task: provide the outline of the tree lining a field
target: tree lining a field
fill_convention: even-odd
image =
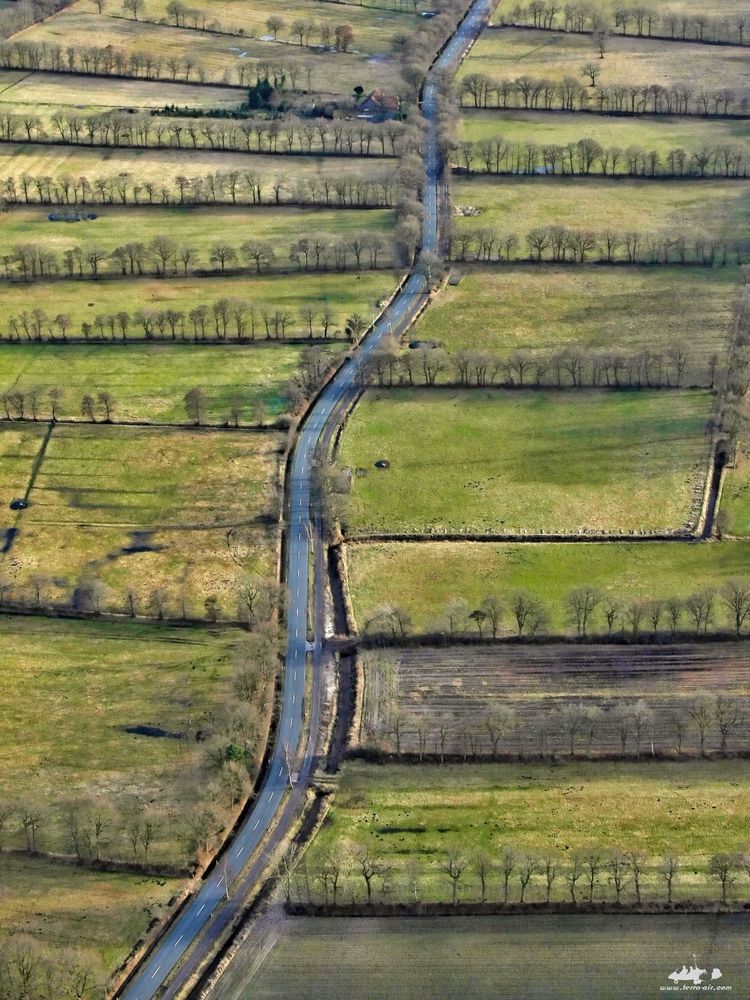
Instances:
[[[363,209],[392,207],[397,197],[414,197],[413,179],[406,171],[370,176],[346,173],[338,177],[323,173],[295,178],[284,174],[270,175],[254,171],[231,170],[192,176],[181,174],[162,183],[124,173],[109,176],[33,175],[25,172],[18,178],[13,176],[0,178],[0,190],[6,205],[37,204],[63,209],[62,213],[52,213],[54,220],[59,214],[59,221],[66,221],[66,208],[90,205],[148,205],[188,207],[205,205],[277,206],[343,208]]]
[[[602,146],[596,139],[584,138],[563,145],[532,142],[512,143],[499,136],[475,141],[462,141],[456,144],[454,154],[458,172],[462,174],[560,176],[593,176],[655,178],[700,178],[715,177],[745,179],[750,171],[750,152],[745,147],[726,144],[715,146],[705,144],[692,152],[680,147],[668,151],[663,160],[659,152],[635,145],[624,148],[617,146]]]
[[[448,238],[447,256],[449,260],[460,262],[468,261],[503,264],[522,263],[612,264],[675,265],[710,267],[746,263],[749,245],[744,237],[733,239],[703,233],[691,239],[678,230],[655,233],[635,230],[579,230],[560,225],[535,226],[523,234],[499,231],[487,226],[459,227],[455,220]],[[478,218],[472,206],[457,206],[458,217]]]
[[[170,424],[174,426],[238,428],[242,425],[263,429],[274,427],[285,429],[289,426],[290,418],[300,413],[310,399],[320,388],[335,364],[335,356],[325,351],[320,344],[306,348],[300,352],[297,369],[280,391],[286,412],[270,424],[262,398],[253,399],[242,390],[233,391],[221,410],[202,385],[189,387],[182,400],[186,419],[184,424]],[[87,422],[139,426],[166,426],[164,422],[117,420],[119,397],[108,389],[87,388],[72,407],[64,386],[33,385],[26,388],[16,380],[13,385],[0,392],[1,420],[10,423],[32,422],[69,423]]]
[[[514,78],[495,79],[484,73],[470,73],[462,78],[457,90],[460,107],[468,103],[471,108],[600,114],[632,116],[644,115],[713,118],[746,118],[750,109],[750,98],[738,98],[730,89],[696,92],[688,83],[668,87],[658,84],[614,84],[592,88],[583,84],[575,77],[567,76],[561,81],[525,75]]]
[[[270,96],[277,106],[283,104],[283,94],[299,94],[300,84],[307,82],[307,92],[311,91],[313,63],[299,64],[296,59],[239,59],[233,67],[225,69],[217,79],[209,80],[206,68],[193,56],[161,58],[148,51],[125,51],[112,46],[60,46],[47,40],[38,42],[17,39],[0,43],[0,67],[12,70],[40,71],[64,74],[124,79],[144,79],[162,82],[182,82],[200,86],[217,84],[239,90],[257,87],[264,92],[270,88]],[[465,12],[465,4],[460,0],[434,0],[431,6],[438,13],[435,17],[418,20],[411,32],[398,34],[393,40],[392,49],[400,65],[402,78],[411,96],[416,97],[427,69],[442,45],[452,34]],[[325,58],[345,53],[352,43],[355,34],[350,25],[342,25],[339,32],[334,31],[334,46],[325,52]],[[144,0],[127,0],[136,13],[144,8]],[[303,47],[308,23],[302,22]],[[284,18],[278,18],[278,31],[284,24]]]
[[[555,610],[560,613],[580,642],[596,636],[619,642],[684,641],[687,636],[704,637],[712,633],[740,636],[750,621],[750,584],[741,580],[730,580],[720,589],[706,587],[685,597],[636,598],[628,600],[585,584],[568,592]],[[478,640],[496,641],[506,637],[532,640],[551,635],[551,605],[529,590],[518,589],[502,596],[489,594],[474,608],[459,593],[449,596],[440,608],[434,608],[423,634],[452,642],[472,637]],[[374,608],[362,622],[362,636],[387,639],[395,643],[415,634],[413,620],[407,609],[387,602]]]
[[[151,802],[137,790],[105,795],[81,793],[80,797],[63,793],[38,799],[31,780],[27,795],[18,801],[5,797],[0,804],[0,834],[2,850],[70,862],[88,870],[137,872],[173,877],[193,874],[207,863],[231,827],[239,804],[246,798],[258,774],[272,702],[272,690],[278,664],[278,650],[272,626],[264,624],[234,647],[234,662],[221,696],[211,716],[196,715],[192,732],[170,732],[154,726],[133,726],[133,734],[180,744],[191,742],[201,744],[198,763],[193,765],[196,779],[189,785],[189,797],[176,814],[172,803]]]
[[[529,5],[515,4],[504,23],[511,27],[529,27],[540,30],[593,35],[615,32],[620,36],[654,40],[743,46],[747,44],[748,15],[742,13],[720,17],[699,13],[668,11],[661,13],[655,8],[643,5],[632,6],[625,4],[612,8],[581,3],[570,3],[561,8],[553,3],[546,3],[542,0],[533,0]],[[488,30],[502,31],[504,26],[491,25]]]
[[[58,110],[51,116],[52,135],[38,115],[6,113],[0,119],[0,141],[110,148],[203,149],[218,153],[230,151],[267,155],[313,155],[394,158],[405,152],[419,152],[419,133],[403,122],[392,121],[381,124],[286,117],[269,119],[253,117],[237,122],[231,118],[207,117],[205,110],[168,107],[157,113],[132,115],[115,112],[87,115],[75,112]]]
[[[394,253],[394,244],[375,232],[361,232],[351,237],[338,239],[327,235],[301,236],[290,245],[286,258],[277,256],[277,248],[268,240],[246,240],[240,246],[219,240],[209,249],[209,267],[205,266],[201,253],[194,245],[180,244],[170,236],[157,236],[148,245],[134,240],[109,250],[97,245],[79,244],[59,253],[43,243],[28,243],[15,246],[1,256],[5,280],[29,282],[62,279],[95,280],[100,277],[135,278],[150,274],[165,278],[189,274],[206,275],[249,273],[257,275],[293,271],[320,272],[389,269],[393,260],[384,261],[385,252]],[[416,249],[418,234],[410,228],[396,227],[397,247],[409,260]]]
[[[468,671],[447,675],[435,668],[422,678],[387,654],[372,650],[361,653],[364,679],[360,725],[352,750],[355,755],[403,756],[421,763],[452,761],[552,759],[594,759],[619,760],[654,758],[688,760],[700,756],[750,755],[750,699],[723,690],[700,691],[692,697],[675,692],[666,694],[657,689],[631,693],[619,688],[629,679],[626,672],[609,688],[598,663],[595,672],[605,690],[548,693],[540,689],[537,697],[503,691],[482,676],[483,690],[479,691]],[[606,660],[612,659],[611,649],[602,653]]]
[[[234,297],[199,304],[188,310],[176,308],[138,310],[132,313],[125,309],[96,315],[91,321],[81,321],[77,330],[69,313],[59,313],[51,316],[41,307],[10,314],[4,332],[0,332],[0,342],[50,344],[122,343],[137,340],[173,344],[238,343],[242,344],[339,340],[354,341],[368,325],[366,319],[357,311],[344,319],[329,307],[312,303],[302,306],[297,312],[271,304]],[[23,419],[22,409],[14,404],[17,418]],[[302,256],[305,247],[296,251]]]
[[[482,349],[463,349],[450,353],[436,343],[414,341],[409,348],[403,350],[397,342],[387,342],[371,353],[358,375],[362,387],[373,385],[385,389],[403,386],[433,388],[456,387],[464,389],[509,388],[605,388],[631,390],[635,388],[682,388],[691,363],[690,351],[679,342],[674,342],[663,351],[645,350],[629,354],[615,349],[598,350],[572,347],[549,353],[533,350],[520,350],[506,356]],[[702,382],[712,390],[717,387],[722,358],[717,352],[709,358]]]
[[[296,915],[367,913],[368,908],[383,916],[382,906],[393,908],[390,913],[425,912],[424,904],[480,904],[488,912],[502,912],[502,907],[533,907],[535,911],[564,902],[583,909],[607,902],[638,912],[657,912],[661,909],[746,905],[750,857],[741,847],[709,855],[701,873],[692,870],[690,861],[671,851],[656,863],[641,850],[628,846],[612,848],[597,844],[577,851],[571,857],[553,850],[543,855],[518,849],[510,839],[495,852],[458,847],[431,851],[432,861],[410,854],[397,860],[372,847],[343,847],[339,845],[326,852],[314,851],[312,861],[292,847],[283,860],[281,869],[287,910]]]

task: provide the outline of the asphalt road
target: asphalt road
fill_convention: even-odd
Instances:
[[[357,368],[387,336],[404,333],[427,298],[428,290],[423,276],[415,270],[375,325],[319,397],[300,431],[292,460],[289,485],[287,626],[288,636],[279,732],[267,777],[250,812],[217,865],[212,870],[201,887],[120,993],[121,1000],[150,1000],[159,994],[166,978],[205,928],[209,929],[201,954],[206,952],[228,921],[226,901],[235,902],[247,890],[248,876],[234,884],[284,803],[282,818],[276,826],[273,841],[281,840],[293,816],[285,800],[292,770],[297,801],[313,769],[314,739],[309,739],[302,754],[297,753],[302,733],[307,657],[307,631],[311,557],[315,544],[320,545],[319,532],[311,508],[313,457],[328,421],[342,411],[358,393]],[[434,85],[428,79],[423,92],[423,113],[430,124],[424,156],[427,179],[424,195],[423,251],[438,252],[441,164],[435,127],[436,97]],[[477,0],[436,63],[435,69],[452,68],[474,41],[498,0]],[[312,700],[318,704],[322,636],[317,626],[311,656],[313,676]],[[176,982],[167,989],[165,997],[175,996],[194,961],[190,961]]]

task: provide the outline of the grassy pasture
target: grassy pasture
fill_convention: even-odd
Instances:
[[[747,144],[750,134],[747,122],[734,120],[694,121],[680,117],[623,118],[585,115],[562,115],[554,113],[514,111],[476,111],[465,108],[462,113],[459,139],[475,141],[501,136],[510,143],[525,143],[566,145],[582,138],[592,138],[605,148],[616,146],[625,149],[633,145],[657,151],[664,163],[670,150],[680,148],[692,153],[707,145],[713,147],[724,145],[739,146]],[[617,172],[623,172],[628,165],[619,163]],[[662,198],[668,197],[669,191],[662,191]]]
[[[299,49],[298,38],[290,27],[297,20],[330,26],[333,32],[338,25],[349,24],[354,29],[354,41],[352,47],[357,54],[368,55],[390,52],[390,39],[399,34],[412,32],[420,21],[411,10],[389,10],[387,3],[378,8],[349,3],[343,8],[339,3],[328,3],[317,0],[295,0],[284,6],[282,14],[285,25],[278,33],[279,44],[273,46],[277,58],[287,57],[287,49]],[[250,0],[239,6],[229,0],[201,0],[199,10],[206,15],[207,23],[216,22],[224,31],[243,32],[249,45],[255,45],[258,40],[269,34],[266,23],[271,12],[268,5],[260,0]],[[166,10],[169,0],[147,0],[144,16],[154,20],[170,20]],[[320,41],[315,32],[312,41]]]
[[[285,385],[297,369],[302,348],[283,345],[225,349],[190,345],[174,350],[168,346],[143,343],[131,345],[111,344],[101,346],[5,345],[0,352],[0,388],[15,384],[21,387],[64,385],[65,394],[58,408],[58,418],[82,419],[80,408],[83,395],[109,391],[115,399],[113,414],[114,421],[151,421],[173,423],[190,423],[183,402],[184,394],[199,382],[206,394],[206,423],[232,422],[231,408],[235,400],[241,401],[241,423],[255,423],[254,405],[261,400],[268,420],[286,411]],[[40,409],[41,416],[49,416],[50,406],[47,400]]]
[[[647,349],[665,352],[673,342],[683,344],[688,354],[687,383],[708,384],[708,360],[713,353],[724,354],[737,280],[734,269],[539,268],[515,266],[511,269],[470,270],[458,286],[447,286],[424,315],[417,329],[420,337],[441,341],[449,351],[470,347],[496,351],[506,356],[519,349],[538,353],[544,357],[568,347],[615,350],[630,355]]]
[[[340,452],[341,464],[365,472],[354,476],[347,527],[350,534],[431,532],[497,534],[550,532],[673,531],[695,523],[699,512],[708,459],[708,444],[704,429],[714,398],[707,392],[564,393],[439,390],[369,391],[347,423]],[[391,461],[389,469],[376,469],[373,464],[382,457]]]
[[[705,3],[701,0],[659,0],[657,7],[658,13],[663,16],[671,12],[685,12],[693,16],[704,13],[710,17],[727,17],[734,14],[746,13],[746,5],[745,0],[711,0]],[[502,24],[505,12],[502,7],[494,12],[490,19],[491,24]],[[596,10],[608,11],[612,10],[613,5],[605,2],[594,5]],[[631,25],[629,30],[633,30]]]
[[[540,763],[429,766],[375,765],[352,761],[345,766],[331,811],[313,846],[311,864],[333,849],[339,856],[363,848],[393,867],[393,896],[411,899],[409,867],[416,867],[420,898],[450,900],[450,882],[436,865],[451,847],[467,853],[480,848],[497,860],[504,846],[537,855],[549,852],[562,862],[585,848],[640,850],[651,866],[644,877],[644,895],[665,898],[654,868],[665,853],[673,850],[683,863],[675,898],[690,896],[720,898],[719,886],[704,873],[708,857],[715,852],[736,850],[744,845],[750,809],[749,761],[704,761],[688,762],[619,763],[588,762],[551,765]],[[345,899],[353,890],[361,901],[365,884],[355,869],[341,895]],[[459,898],[478,899],[477,878],[468,872]],[[496,871],[490,878],[487,897],[502,900],[502,874]],[[530,901],[545,898],[541,877],[533,877],[526,898]],[[606,875],[601,875],[593,898],[615,897]],[[554,898],[569,898],[563,879],[553,886]],[[513,874],[510,899],[518,899],[518,874]],[[747,882],[731,891],[745,897]],[[633,898],[630,886],[623,898]]]
[[[203,749],[195,734],[210,727],[229,692],[229,680],[240,632],[168,629],[142,625],[4,617],[0,619],[4,669],[0,686],[2,713],[0,755],[3,764],[0,797],[4,803],[27,800],[43,804],[49,813],[39,835],[43,849],[71,853],[72,847],[60,815],[52,810],[62,801],[91,801],[125,816],[129,810],[149,806],[160,814],[159,832],[154,845],[154,861],[184,864],[178,842],[179,816],[205,795],[205,776],[201,769]],[[122,830],[110,819],[109,839],[120,843],[113,848],[116,857],[129,857]],[[24,839],[17,819],[4,832],[4,842],[21,848]],[[127,727],[156,726],[173,738],[134,734]]]
[[[18,934],[50,950],[54,960],[58,948],[74,948],[82,952],[84,960],[95,968],[95,981],[103,996],[104,983],[129,953],[133,945],[145,932],[152,918],[161,914],[169,900],[179,890],[179,881],[133,875],[85,871],[78,868],[51,863],[42,859],[0,855],[2,913],[0,928],[4,936]]]
[[[293,277],[278,275],[207,277],[173,277],[166,281],[153,277],[132,278],[127,281],[101,279],[94,282],[62,281],[34,286],[33,308],[42,308],[50,319],[61,312],[71,316],[71,333],[80,334],[81,324],[86,321],[93,324],[97,315],[112,315],[122,310],[129,312],[179,310],[187,314],[195,307],[225,298],[249,301],[256,307],[256,338],[266,337],[261,311],[265,306],[272,311],[278,309],[291,313],[293,318],[288,328],[290,336],[307,334],[299,311],[309,305],[321,311],[327,306],[336,319],[328,335],[341,334],[346,318],[357,311],[369,319],[379,302],[387,297],[395,283],[393,274],[379,271],[353,274],[316,274],[301,272]],[[20,314],[31,306],[28,288],[17,283],[3,287],[3,302],[7,315]],[[143,337],[142,328],[131,324],[127,335],[130,340],[137,340]],[[192,325],[186,320],[186,336],[192,336]],[[317,321],[314,328],[315,335],[323,335]]]
[[[743,537],[750,536],[750,442],[748,438],[746,421],[750,412],[746,401],[744,409],[745,431],[740,434],[734,466],[726,467],[721,499],[721,516],[725,523],[724,530],[730,535]]]
[[[168,591],[172,615],[179,611],[183,594],[188,612],[203,614],[202,601],[212,593],[220,599],[223,616],[235,616],[234,586],[241,570],[231,557],[229,537],[232,528],[248,527],[259,543],[258,572],[267,573],[273,568],[269,541],[257,518],[275,511],[275,489],[281,436],[271,432],[168,431],[106,425],[56,426],[30,496],[30,506],[18,516],[6,510],[5,527],[17,526],[18,536],[0,564],[19,590],[35,575],[44,577],[43,600],[68,599],[75,583],[83,576],[98,578],[110,589],[103,601],[104,607],[122,608],[126,592],[134,589],[142,611],[152,588],[162,587]]]
[[[588,995],[607,1000],[657,996],[660,985],[671,985],[665,976],[695,953],[702,966],[723,968],[726,983],[743,984],[750,975],[746,946],[748,916],[731,914],[676,916],[578,915],[538,915],[526,916],[363,919],[295,918],[282,922],[278,942],[248,984],[247,946],[233,959],[213,990],[217,1000],[277,1000],[325,995],[334,1000],[398,1000],[406,996],[418,1000],[496,1000],[500,988],[503,996],[576,1000]]]
[[[105,205],[95,207],[98,217],[95,221],[75,223],[50,222],[44,206],[17,206],[0,215],[0,240],[5,250],[20,242],[42,243],[49,249],[62,252],[75,246],[89,247],[96,246],[108,251],[137,237],[138,241],[147,244],[157,236],[167,236],[198,249],[205,266],[212,246],[218,242],[227,242],[236,247],[248,239],[266,240],[277,249],[278,256],[285,262],[288,245],[303,234],[331,233],[341,238],[366,230],[383,232],[393,225],[393,212],[384,210],[361,212],[356,211],[265,207],[257,209],[223,206],[189,208],[148,206],[141,207]]]
[[[637,599],[666,599],[672,596],[683,597],[707,587],[721,587],[727,580],[747,578],[750,545],[740,541],[717,543],[525,543],[403,543],[350,545],[347,550],[349,582],[356,618],[361,627],[384,602],[403,608],[413,617],[415,631],[420,633],[450,598],[463,597],[474,609],[488,593],[504,594],[519,587],[534,593],[543,601],[550,616],[550,632],[569,635],[571,626],[564,613],[564,596],[572,589],[586,584],[627,602]],[[726,628],[723,613],[718,618]]]
[[[24,495],[27,485],[32,464],[39,451],[46,428],[42,425],[23,425],[16,427],[5,427],[0,435],[0,467],[2,471],[0,478],[0,509],[7,511],[8,505],[13,499]]]
[[[654,714],[642,745],[659,753],[700,752],[699,730],[689,721],[689,709],[696,691],[713,691],[743,699],[750,697],[750,656],[744,643],[632,646],[595,645],[569,646],[419,647],[360,653],[364,669],[363,723],[358,737],[364,745],[379,745],[393,752],[396,748],[387,721],[400,713],[407,719],[400,737],[401,752],[419,753],[418,719],[428,737],[428,752],[434,752],[434,739],[442,723],[447,728],[446,753],[488,756],[493,752],[484,724],[499,705],[512,709],[515,724],[498,746],[498,753],[517,753],[519,734],[527,751],[568,756],[571,739],[556,711],[570,703],[603,710],[590,737],[584,726],[573,736],[576,754],[621,754],[621,739],[614,710],[643,700]],[[747,725],[731,736],[731,749],[748,748],[750,730]],[[713,725],[707,735],[707,749],[719,748],[719,734]],[[628,726],[626,753],[635,751],[633,728]],[[674,720],[680,720],[685,728],[680,746]],[[670,629],[665,620],[660,628]]]
[[[26,111],[46,119],[52,116],[59,107],[74,109],[83,113],[98,113],[113,109],[142,109],[161,108],[168,104],[206,108],[234,108],[241,103],[243,93],[234,89],[157,81],[109,79],[37,72],[10,71],[2,70],[0,74],[0,105],[5,110],[15,113]]]
[[[747,249],[746,235],[750,218],[750,185],[731,181],[689,182],[672,181],[663,183],[633,180],[600,183],[584,178],[477,178],[454,177],[450,185],[454,205],[479,207],[481,215],[454,220],[457,229],[497,228],[501,233],[516,232],[522,241],[522,251],[526,253],[525,234],[534,227],[554,224],[600,232],[610,229],[623,233],[632,229],[643,234],[682,234],[689,240],[696,238],[742,239]],[[624,248],[617,256],[625,258]]]
[[[0,148],[0,177],[13,176],[17,178],[26,173],[32,176],[86,176],[90,179],[127,174],[140,183],[150,182],[163,184],[165,180],[181,175],[190,179],[235,170],[257,173],[269,183],[279,177],[286,178],[290,185],[299,180],[325,176],[332,180],[342,176],[375,179],[394,172],[394,162],[340,158],[333,161],[322,156],[260,156],[244,153],[216,152],[200,149],[163,149],[147,150],[53,146],[45,147],[38,144],[3,144]],[[264,186],[264,197],[273,198],[272,191]]]
[[[598,86],[656,84],[667,87],[686,82],[693,89],[713,91],[729,88],[738,98],[750,93],[750,69],[745,51],[738,47],[718,47],[695,43],[673,43],[628,37],[612,34],[608,42]],[[570,75],[586,82],[580,70],[581,65],[600,57],[592,36],[512,29],[486,31],[479,39],[457,74],[459,80],[468,73],[481,72],[497,79],[514,78],[525,75],[557,80]]]
[[[167,25],[159,26],[131,19],[120,9],[107,10],[101,15],[85,0],[80,0],[56,15],[15,35],[22,41],[54,43],[66,47],[74,37],[95,37],[99,46],[110,45],[121,51],[147,53],[163,62],[162,75],[171,74],[165,62],[174,56],[181,65],[188,51],[195,66],[203,67],[208,83],[239,83],[238,69],[260,62],[285,60],[299,64],[298,88],[307,87],[303,66],[308,63],[312,65],[311,89],[324,93],[349,95],[356,83],[368,90],[380,85],[397,89],[400,83],[399,62],[390,53],[390,38],[398,33],[397,27],[378,34],[378,14],[391,22],[400,16],[413,27],[417,23],[411,15],[398,15],[389,11],[375,12],[363,10],[358,18],[357,8],[347,6],[345,17],[334,17],[334,23],[351,23],[354,27],[354,43],[348,53],[327,52],[300,46],[281,33],[278,40],[218,34]],[[147,18],[158,16],[165,6],[147,3],[143,16]],[[329,12],[324,8],[313,20],[322,21]],[[368,33],[362,26],[363,22],[372,26]],[[357,43],[361,41],[364,47],[360,52]],[[368,49],[368,36],[374,48]],[[360,19],[359,35],[355,22]],[[235,10],[235,18],[243,16]]]

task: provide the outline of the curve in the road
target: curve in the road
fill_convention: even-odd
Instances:
[[[359,393],[357,369],[387,336],[404,333],[428,297],[425,279],[415,270],[359,346],[320,395],[300,430],[292,459],[288,488],[289,496],[287,583],[287,644],[280,723],[272,760],[251,812],[243,822],[221,860],[119,994],[121,1000],[153,1000],[170,974],[231,893],[233,884],[271,826],[290,786],[289,762],[295,759],[302,733],[307,647],[307,622],[309,570],[314,535],[311,508],[313,457],[328,420]],[[437,253],[439,236],[439,195],[441,164],[436,128],[437,96],[435,86],[428,77],[423,93],[423,112],[429,126],[424,157],[426,174],[422,249]],[[497,0],[476,0],[432,69],[448,69],[460,60],[481,31]],[[314,740],[309,740],[302,761],[296,760],[295,782],[304,787],[312,771]],[[313,652],[313,698],[318,697],[319,667],[322,636],[315,634]],[[286,832],[279,823],[276,834],[280,838]]]

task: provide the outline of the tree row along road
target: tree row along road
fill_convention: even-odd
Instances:
[[[222,916],[248,888],[248,875],[238,881],[243,868],[280,812],[265,856],[283,839],[295,815],[287,806],[281,811],[290,784],[290,769],[295,772],[293,798],[300,801],[314,766],[314,739],[308,739],[306,749],[298,755],[297,750],[302,736],[307,656],[307,623],[310,556],[314,548],[322,545],[318,524],[311,511],[314,454],[330,420],[336,420],[359,392],[357,370],[387,336],[402,334],[428,299],[428,291],[424,277],[415,269],[352,357],[346,361],[315,403],[300,431],[292,459],[288,485],[287,642],[283,688],[283,699],[276,742],[266,778],[254,805],[222,857],[196,893],[120,993],[121,1000],[150,1000],[158,995],[175,997],[199,958],[217,940],[228,919]],[[439,250],[439,215],[442,166],[437,141],[437,92],[431,74],[454,67],[477,38],[498,0],[476,0],[438,59],[424,87],[422,110],[429,125],[424,156],[426,174],[422,250],[433,253]],[[322,637],[317,622],[311,656],[312,676],[311,704],[318,704],[321,684]],[[166,979],[204,929],[201,944],[164,993],[160,992]],[[257,863],[249,874],[261,874]],[[316,712],[311,712],[312,729]]]

